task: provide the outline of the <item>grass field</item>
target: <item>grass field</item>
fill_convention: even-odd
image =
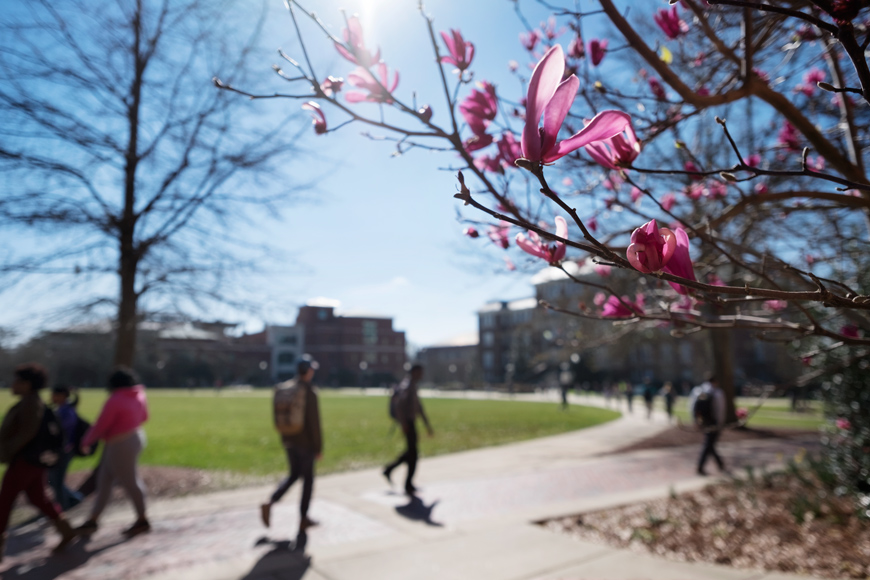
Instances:
[[[225,470],[254,475],[285,472],[286,461],[271,422],[271,392],[267,390],[248,392],[227,391],[219,395],[211,391],[161,390],[148,390],[150,418],[145,427],[148,443],[141,460],[142,464],[191,467],[214,470]],[[436,433],[434,438],[421,437],[421,454],[428,456],[535,438],[588,427],[617,418],[619,413],[602,409],[574,406],[567,412],[560,411],[556,404],[507,401],[432,399],[423,402]],[[386,396],[346,395],[321,391],[321,409],[324,432],[324,456],[318,467],[319,474],[384,464],[401,450],[403,440],[388,418]],[[88,420],[94,420],[107,395],[104,390],[86,390],[81,393],[80,414]],[[74,460],[70,471],[92,468],[96,458]],[[0,393],[0,413],[14,402],[8,390]]]
[[[760,401],[755,398],[738,398],[735,404],[738,408],[742,407],[754,412],[747,424],[749,427],[760,428],[816,429],[826,421],[823,416],[821,402],[815,401],[810,401],[803,403],[803,410],[799,412],[792,412],[789,399],[766,399],[761,407],[755,410]],[[675,409],[675,415],[685,423],[691,422],[687,406],[687,397],[680,398]],[[639,398],[635,397],[635,407],[638,403]],[[644,402],[640,399],[641,408]]]

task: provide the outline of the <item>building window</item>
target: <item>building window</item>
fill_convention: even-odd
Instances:
[[[362,321],[362,335],[363,344],[377,344],[378,340],[377,323],[374,321]]]
[[[293,364],[296,361],[294,352],[287,351],[279,353],[278,358],[278,364],[285,365]]]
[[[488,331],[483,333],[483,345],[488,347],[493,345],[495,341],[494,338],[494,333],[490,331]]]
[[[280,344],[291,345],[297,345],[297,335],[284,335],[280,337],[279,342]]]
[[[483,351],[483,365],[485,369],[492,369],[494,366],[494,357],[493,352],[489,351]]]
[[[365,362],[372,363],[376,363],[377,361],[377,353],[369,352],[368,352],[364,354],[364,356]]]

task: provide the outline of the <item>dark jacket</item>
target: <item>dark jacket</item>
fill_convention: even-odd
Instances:
[[[30,392],[22,397],[20,401],[11,407],[4,418],[0,430],[0,463],[10,463],[18,452],[35,437],[39,429],[45,407],[37,392]]]
[[[298,448],[312,451],[316,454],[322,453],[322,437],[318,397],[315,389],[311,384],[302,381],[298,381],[298,385],[302,386],[306,391],[305,417],[304,426],[301,432],[293,435],[282,435],[282,444],[286,447]]]

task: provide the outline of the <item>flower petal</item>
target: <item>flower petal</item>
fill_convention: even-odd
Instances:
[[[574,74],[559,84],[553,96],[545,106],[544,113],[542,144],[542,150],[545,155],[555,144],[563,122],[574,101],[580,84],[579,80]]]
[[[598,114],[582,129],[573,136],[560,142],[543,158],[543,162],[552,162],[590,143],[611,138],[625,130],[630,125],[631,117],[627,113],[615,110],[608,110]]]
[[[541,141],[538,126],[545,106],[552,97],[562,79],[565,64],[562,48],[557,44],[550,49],[538,63],[533,72],[528,86],[525,125],[522,137],[522,148],[524,157],[533,161],[539,161],[541,157]]]

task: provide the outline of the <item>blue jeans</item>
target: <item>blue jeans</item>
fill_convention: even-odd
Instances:
[[[83,497],[77,492],[69,489],[65,484],[65,478],[68,467],[74,455],[72,451],[62,453],[59,458],[57,464],[48,470],[48,482],[54,493],[55,500],[60,506],[63,511],[67,511],[82,501]]]

